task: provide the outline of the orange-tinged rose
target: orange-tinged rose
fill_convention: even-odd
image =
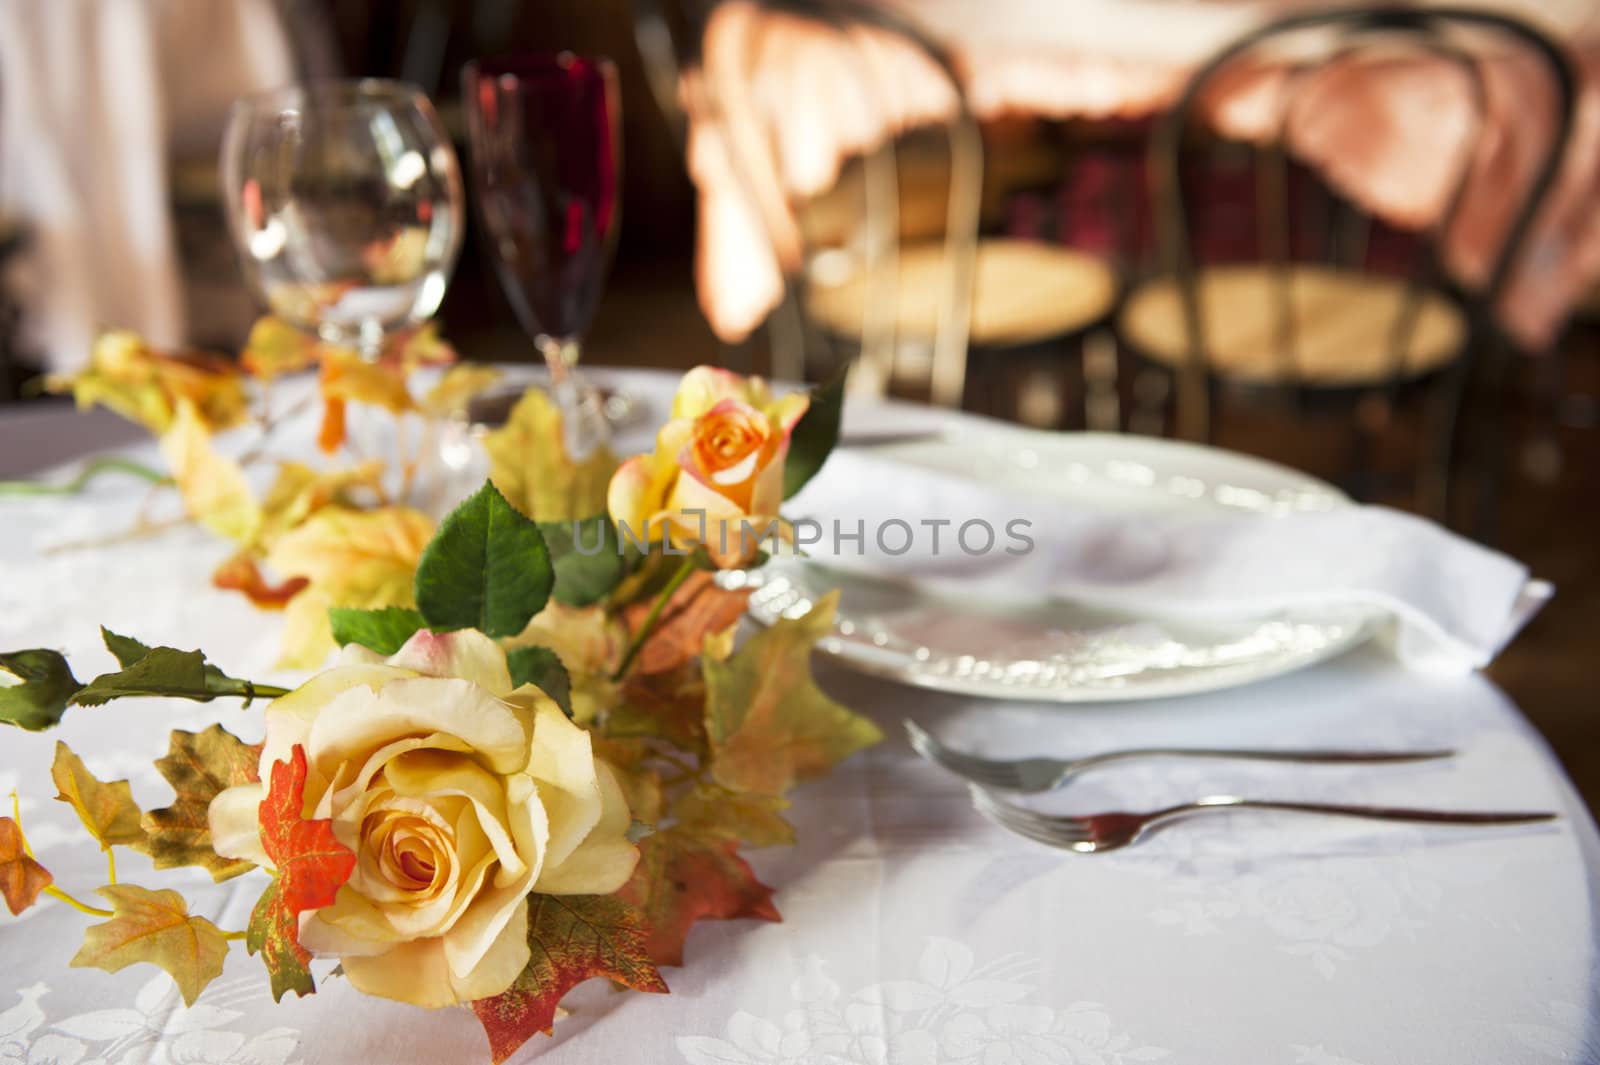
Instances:
[[[655,540],[666,539],[679,549],[702,545],[720,568],[733,568],[750,563],[771,530],[777,530],[790,433],[809,405],[809,398],[799,393],[775,399],[764,381],[709,367],[697,367],[685,375],[674,398],[671,420],[659,431],[654,451],[625,462],[610,481],[607,509],[626,535]]]

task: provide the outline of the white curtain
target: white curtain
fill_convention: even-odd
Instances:
[[[163,346],[185,341],[181,272],[174,241],[169,184],[170,154],[215,151],[229,105],[236,96],[285,83],[293,77],[292,53],[272,0],[0,0],[0,217],[27,227],[32,244],[13,282],[24,305],[28,343],[52,371],[69,370],[85,362],[94,333],[104,328],[131,328]]]

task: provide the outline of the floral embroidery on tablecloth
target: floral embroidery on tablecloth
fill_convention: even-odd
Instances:
[[[215,982],[195,1005],[185,1008],[170,977],[160,973],[142,987],[131,1006],[87,1011],[51,1021],[43,1005],[51,989],[40,982],[16,992],[19,1002],[0,1012],[0,1065],[297,1065],[300,1037],[294,1030],[278,1027],[251,1036],[225,1028],[244,1014],[227,1006],[260,995],[259,981],[243,979]]]
[[[980,966],[969,948],[953,940],[929,937],[913,978],[875,982],[848,994],[825,972],[825,962],[813,955],[791,989],[796,1006],[775,1021],[739,1011],[728,1020],[723,1037],[682,1036],[676,1045],[689,1065],[1123,1065],[1160,1060],[1171,1053],[1165,1048],[1137,1044],[1130,1035],[1116,1029],[1108,1012],[1098,1004],[1079,1001],[1060,1008],[1033,1002],[1037,965],[1018,955],[1010,954]]]

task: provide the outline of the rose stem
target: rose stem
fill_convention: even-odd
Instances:
[[[683,561],[660,594],[652,609],[628,648],[621,663],[611,676],[612,681],[618,681],[625,675],[642,648],[645,641],[652,633],[671,596],[695,569],[694,555],[684,556]]]
[[[69,495],[78,493],[101,472],[118,471],[142,478],[157,486],[171,483],[170,478],[163,472],[130,460],[116,457],[105,457],[86,463],[78,474],[68,481],[60,484],[41,483],[33,481],[0,481],[0,495]]]
[[[87,915],[108,918],[115,916],[112,911],[90,906],[80,901],[54,885],[43,888],[43,893],[59,900]],[[22,826],[19,797],[14,790],[11,794],[12,816],[25,853],[30,858],[34,857],[32,850]]]

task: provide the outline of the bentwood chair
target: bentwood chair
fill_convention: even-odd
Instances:
[[[909,369],[919,374],[923,391],[937,404],[959,405],[965,392],[966,352],[982,173],[982,143],[947,54],[899,13],[866,0],[760,0],[726,5],[704,0],[635,0],[636,36],[658,99],[670,122],[714,136],[740,191],[763,225],[784,276],[785,301],[767,322],[774,376],[823,379],[852,361],[851,388],[880,393]],[[903,154],[894,119],[854,160],[841,161],[839,189],[857,203],[845,232],[817,219],[838,213],[840,198],[791,189],[797,143],[779,135],[784,113],[751,93],[761,60],[795,39],[833,60],[830,93],[871,114],[894,115],[899,89],[881,61],[885,49],[907,49],[940,81],[953,105],[949,117],[926,125],[942,143],[945,160],[937,256],[930,265],[917,258],[911,274],[901,269]],[[899,306],[913,291],[932,308],[931,327],[906,344]],[[828,304],[833,312],[823,320],[812,307],[815,299],[854,285],[866,294],[858,304]]]
[[[1119,338],[1149,374],[1164,374],[1176,388],[1156,389],[1155,395],[1175,395],[1177,435],[1209,440],[1222,391],[1235,400],[1271,394],[1297,412],[1331,407],[1347,417],[1358,461],[1365,464],[1367,426],[1383,425],[1402,401],[1431,401],[1431,422],[1422,439],[1415,487],[1424,510],[1448,521],[1466,408],[1473,406],[1472,434],[1494,470],[1499,448],[1497,407],[1512,349],[1494,320],[1494,308],[1565,155],[1574,109],[1574,75],[1563,52],[1538,31],[1520,21],[1484,10],[1415,7],[1336,10],[1288,17],[1265,26],[1224,50],[1194,74],[1153,137],[1150,160],[1160,242],[1160,271],[1130,292],[1118,320]],[[1303,93],[1336,65],[1399,60],[1438,62],[1466,78],[1476,110],[1441,217],[1383,264],[1380,245],[1396,246],[1395,236],[1329,187],[1310,181],[1289,160],[1289,122]],[[1549,85],[1552,135],[1524,186],[1504,189],[1510,219],[1479,281],[1449,280],[1443,262],[1443,242],[1454,224],[1483,139],[1495,135],[1486,119],[1485,64],[1514,55],[1532,59]],[[1209,93],[1256,63],[1286,63],[1270,134],[1264,141],[1230,147],[1247,158],[1254,178],[1255,254],[1241,261],[1199,263],[1197,251],[1208,208],[1194,192],[1201,160],[1218,158],[1215,141],[1197,148],[1194,128]],[[1477,521],[1485,515],[1492,487],[1484,487]]]
[[[716,40],[713,60],[700,67],[717,29],[718,5],[702,0],[636,0],[636,36],[668,120],[685,125],[684,100],[724,138],[748,199],[758,207],[786,275],[787,300],[768,321],[776,373],[824,377],[853,361],[852,388],[876,393],[893,387],[944,405],[960,405],[968,394],[968,368],[989,352],[1026,351],[1106,318],[1118,286],[1106,261],[1045,242],[978,235],[996,228],[1005,190],[1042,177],[1040,153],[988,154],[947,53],[911,22],[885,5],[851,0],[757,0],[758,29],[747,38],[744,70],[728,60],[725,37]],[[827,65],[825,92],[868,115],[893,115],[879,135],[844,158],[831,185],[795,194],[782,179],[796,167],[797,140],[780,127],[791,115],[762,113],[747,99],[766,45],[781,39],[807,48]],[[906,60],[920,65],[922,77],[914,88],[896,79]],[[926,106],[931,85],[949,101],[943,111]],[[826,117],[848,126],[860,116],[833,114]]]

